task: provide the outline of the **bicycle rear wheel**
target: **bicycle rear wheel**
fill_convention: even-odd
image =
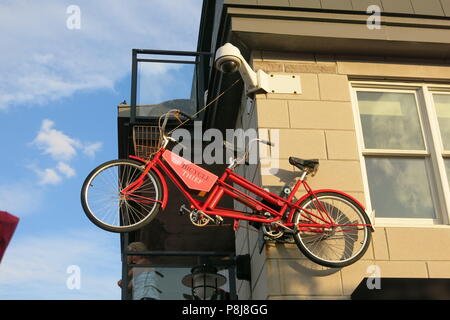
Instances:
[[[299,206],[306,210],[297,210],[293,217],[293,222],[296,227],[296,231],[294,235],[294,239],[301,252],[307,257],[313,261],[323,266],[337,268],[346,266],[355,262],[363,256],[369,246],[371,238],[370,221],[365,212],[355,201],[341,194],[333,192],[320,192],[316,194],[317,199],[310,197],[304,200]],[[322,218],[326,216],[323,212],[325,209],[333,221],[335,227],[329,228],[321,227],[317,225],[326,225]],[[315,225],[313,228],[307,225]]]
[[[162,190],[159,179],[154,173],[150,171],[143,180],[142,184],[136,190],[129,194],[122,194],[121,191],[134,182],[142,175],[144,168],[144,164],[130,160],[114,160],[105,163],[97,167],[89,174],[84,183],[81,192],[81,202],[85,213],[92,222],[99,227],[105,230],[113,232],[130,232],[138,229],[150,222],[157,214],[160,208],[160,201],[162,197]]]

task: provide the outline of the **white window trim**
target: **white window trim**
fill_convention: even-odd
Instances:
[[[432,88],[432,89],[425,87],[424,90],[429,99],[430,106],[432,106],[431,110],[433,118],[432,126],[434,130],[433,134],[437,135],[436,139],[439,141],[439,146],[441,154],[445,157],[450,155],[450,150],[444,150],[442,138],[440,133],[439,124],[437,117],[436,107],[432,96],[435,94],[441,94],[450,96],[450,88],[448,88],[448,91],[438,90],[438,88]]]
[[[446,174],[444,159],[450,156],[450,152],[444,151],[437,119],[432,93],[450,93],[450,86],[425,83],[391,82],[357,81],[350,81],[349,85],[355,125],[361,171],[364,189],[366,208],[367,212],[373,212],[371,204],[367,173],[365,162],[365,156],[371,155],[398,156],[428,158],[430,163],[433,176],[430,181],[433,204],[435,207],[437,219],[390,218],[377,218],[375,208],[375,226],[382,226],[435,227],[447,227],[450,223],[450,189]],[[418,114],[425,146],[425,150],[393,150],[365,149],[364,144],[363,134],[358,105],[357,94],[358,88],[365,91],[386,92],[415,92]]]
[[[450,188],[449,183],[450,179],[448,179],[444,160],[450,154],[450,150],[444,150],[443,143],[439,126],[436,109],[432,95],[436,93],[450,93],[450,87],[446,87],[443,91],[442,87],[438,88],[434,87],[431,88],[423,84],[423,90],[428,113],[431,127],[432,138],[435,142],[436,154],[437,155],[436,162],[436,174],[441,180],[442,189],[443,194],[440,195],[441,201],[445,201],[446,205],[447,214],[444,218],[446,224],[450,224]]]

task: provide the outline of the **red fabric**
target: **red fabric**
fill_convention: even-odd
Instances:
[[[3,211],[0,211],[0,263],[2,259],[2,258],[11,239],[18,223],[19,222],[19,218],[8,213]]]

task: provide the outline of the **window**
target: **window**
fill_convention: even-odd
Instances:
[[[449,204],[448,193],[450,182],[450,93],[437,91],[448,89],[444,88],[433,89],[425,85],[419,86],[404,85],[406,86],[363,83],[353,83],[354,90],[353,94],[362,161],[368,206],[375,211],[376,222],[389,222],[431,224],[446,223]]]

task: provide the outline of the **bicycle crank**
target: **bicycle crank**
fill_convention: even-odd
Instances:
[[[199,210],[192,210],[190,214],[190,219],[192,224],[199,227],[203,227],[207,225],[209,222],[213,222],[216,223],[216,221],[211,217],[203,212]]]
[[[263,224],[262,226],[262,230],[264,234],[265,235],[272,239],[277,239],[283,236],[284,235],[284,231],[282,230],[274,224]]]

